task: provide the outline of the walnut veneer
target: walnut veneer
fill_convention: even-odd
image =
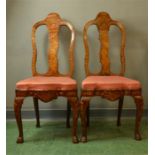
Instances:
[[[33,76],[67,76],[72,77],[74,68],[74,57],[73,53],[75,40],[75,32],[73,26],[68,22],[62,19],[61,18],[58,13],[50,13],[44,20],[40,21],[35,24],[34,25],[32,29],[32,45],[33,49],[32,66],[32,72]],[[34,90],[26,90],[16,89],[15,93],[16,93],[14,105],[14,109],[17,123],[19,131],[19,135],[17,141],[17,143],[23,143],[24,141],[23,134],[23,130],[21,114],[21,110],[23,102],[25,97],[29,97],[29,96],[33,97],[36,116],[36,122],[37,120],[36,126],[39,127],[40,125],[39,116],[39,112],[38,99],[39,99],[44,102],[48,102],[52,100],[57,98],[58,96],[62,96],[67,97],[68,101],[68,105],[67,107],[71,106],[73,113],[72,139],[73,143],[77,143],[78,142],[77,131],[77,123],[79,107],[78,104],[77,89],[69,90],[42,90],[35,90],[35,87]],[[38,27],[43,25],[46,25],[47,28],[49,33],[49,41],[50,45],[48,51],[48,68],[49,66],[47,73],[43,74],[37,72],[36,67],[37,58],[37,54],[36,39],[35,34]],[[58,34],[60,26],[67,26],[71,32],[71,37],[69,51],[69,57],[70,69],[69,74],[65,75],[60,74],[58,70],[58,61],[57,52],[58,54],[59,41]],[[68,128],[70,125],[69,120],[69,116],[67,116],[67,120],[66,124]]]
[[[102,76],[109,76],[116,75],[111,72],[110,68],[109,47],[109,30],[111,25],[114,25],[118,27],[121,33],[121,45],[120,52],[121,70],[119,75],[117,76],[124,76],[125,70],[125,41],[126,35],[124,25],[119,21],[113,20],[108,13],[104,12],[100,12],[94,20],[91,20],[86,23],[84,27],[83,33],[83,37],[85,50],[85,68],[86,76],[93,76],[97,75]],[[112,101],[119,100],[118,109],[118,116],[117,123],[118,127],[120,124],[120,120],[123,103],[124,96],[130,96],[134,99],[136,107],[136,112],[135,133],[135,139],[137,140],[141,140],[140,128],[140,124],[143,110],[143,100],[141,90],[141,88],[135,90],[135,89],[126,90],[122,89],[116,90],[110,89],[112,90],[96,90],[98,89],[92,90],[82,89],[81,98],[81,111],[82,131],[82,136],[81,141],[86,143],[87,139],[87,125],[89,125],[89,114],[88,116],[89,108],[89,104],[91,97],[96,96],[101,96],[101,97]],[[100,62],[102,67],[100,72],[96,74],[91,73],[89,70],[89,51],[88,40],[87,31],[90,25],[96,25],[99,33],[100,49]]]

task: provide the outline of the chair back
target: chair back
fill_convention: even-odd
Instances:
[[[33,50],[32,63],[32,72],[33,76],[39,76],[37,75],[44,76],[72,76],[73,74],[74,65],[73,54],[75,39],[75,32],[73,26],[68,22],[62,19],[61,18],[58,13],[50,13],[44,20],[40,21],[35,24],[34,25],[32,29],[32,46]],[[42,74],[38,73],[36,67],[37,55],[37,51],[35,34],[38,27],[44,25],[46,25],[48,30],[49,36],[49,40],[48,59],[48,70],[46,73]],[[70,66],[69,73],[66,75],[61,75],[58,70],[58,56],[59,38],[59,31],[61,26],[67,26],[71,32],[71,37],[69,49],[69,62]]]
[[[94,20],[91,20],[86,23],[84,27],[83,34],[84,43],[85,51],[85,71],[87,76],[92,75],[113,75],[115,74],[111,73],[110,68],[109,49],[109,29],[111,25],[115,25],[116,26],[120,29],[121,35],[121,41],[120,56],[121,66],[121,70],[119,75],[123,76],[125,72],[125,37],[126,39],[125,29],[122,23],[118,21],[114,20],[112,20],[109,14],[105,12],[100,12]],[[96,74],[90,73],[89,66],[89,51],[88,40],[87,31],[90,25],[96,25],[99,33],[100,47],[100,56],[101,70],[100,72]]]

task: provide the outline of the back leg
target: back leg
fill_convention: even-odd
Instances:
[[[87,127],[89,127],[90,121],[90,107],[88,102],[87,113]]]
[[[117,126],[120,126],[121,124],[121,117],[123,104],[124,98],[124,96],[122,96],[119,100],[118,106],[118,110],[117,121]]]
[[[69,102],[69,98],[67,101],[67,112],[66,123],[66,127],[69,128],[70,128],[70,119],[71,111],[71,107]]]
[[[40,127],[40,120],[39,111],[38,98],[33,97],[34,109],[35,109],[36,121],[36,127]]]

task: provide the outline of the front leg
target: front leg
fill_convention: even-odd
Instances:
[[[87,115],[87,111],[89,104],[89,98],[86,97],[82,97],[81,101],[80,102],[80,113],[81,119],[82,129],[82,133],[81,142],[87,142],[87,126],[88,122],[87,124],[88,120],[86,119],[88,119]]]
[[[79,110],[79,105],[77,97],[72,97],[68,99],[70,104],[71,104],[71,106],[73,114],[73,118],[72,133],[72,142],[74,143],[78,143],[79,142],[77,134],[77,126],[78,122]]]
[[[19,135],[17,139],[17,143],[23,143],[24,142],[23,133],[22,119],[21,116],[21,109],[23,102],[24,98],[22,97],[16,97],[14,103],[14,108],[15,116],[18,128],[19,132]]]
[[[140,126],[143,110],[143,100],[142,96],[134,96],[134,98],[136,106],[136,115],[135,130],[135,139],[137,140],[141,140],[142,138],[141,137],[140,130]]]

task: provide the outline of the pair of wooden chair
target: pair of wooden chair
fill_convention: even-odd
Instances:
[[[119,100],[117,125],[120,125],[120,120],[123,102],[124,95],[132,96],[135,101],[137,111],[136,114],[135,137],[136,141],[141,139],[140,130],[139,132],[141,118],[143,110],[143,101],[141,91],[141,85],[138,81],[130,79],[124,77],[125,67],[125,30],[123,25],[119,22],[111,19],[108,13],[104,12],[100,12],[95,19],[88,22],[84,27],[84,32],[85,58],[85,69],[87,77],[83,80],[82,85],[82,91],[80,101],[78,100],[77,89],[77,85],[76,81],[72,78],[74,67],[74,57],[73,53],[75,40],[75,31],[72,25],[66,21],[62,20],[57,13],[51,13],[43,20],[35,24],[32,29],[32,45],[33,49],[32,66],[32,72],[33,76],[27,79],[17,82],[16,87],[16,93],[14,105],[14,108],[17,125],[18,125],[19,135],[17,139],[17,143],[24,143],[23,134],[23,130],[21,114],[21,110],[23,102],[25,97],[32,96],[33,98],[36,117],[36,127],[40,127],[39,113],[38,98],[42,101],[47,102],[57,98],[58,96],[62,96],[67,97],[67,113],[66,126],[70,128],[70,113],[72,108],[73,115],[72,134],[72,139],[73,143],[78,143],[77,130],[77,124],[79,112],[81,116],[82,128],[82,134],[81,141],[86,143],[87,139],[87,127],[89,124],[89,104],[91,96],[100,96],[107,99],[112,101]],[[37,28],[42,25],[46,25],[48,29],[49,33],[49,41],[50,45],[48,51],[48,63],[49,67],[47,73],[43,74],[38,73],[36,69],[37,53],[36,43],[35,38],[35,33]],[[115,75],[110,72],[110,62],[108,54],[109,50],[109,45],[108,32],[111,25],[115,25],[119,27],[122,35],[121,48],[120,54],[121,66],[121,71],[119,75]],[[63,75],[59,73],[58,68],[58,61],[57,54],[59,42],[58,34],[60,26],[66,26],[70,29],[71,33],[71,37],[69,51],[70,71],[68,75]],[[89,68],[89,53],[87,31],[88,27],[94,24],[97,26],[99,33],[99,39],[101,44],[100,51],[100,61],[102,66],[101,70],[98,74],[94,74],[90,73]]]

